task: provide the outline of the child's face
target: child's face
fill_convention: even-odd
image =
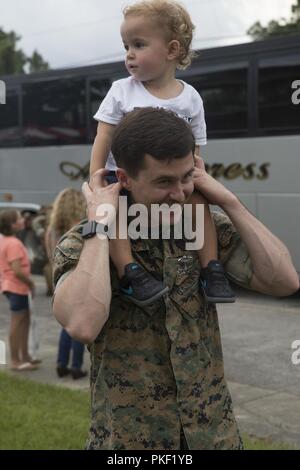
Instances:
[[[125,61],[126,67],[129,73],[140,81],[148,81],[163,77],[169,67],[170,61],[168,58],[169,51],[167,42],[159,28],[155,23],[154,20],[150,20],[142,16],[129,16],[123,22],[121,28],[121,35],[125,48],[127,52]]]

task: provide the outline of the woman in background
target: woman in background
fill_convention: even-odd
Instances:
[[[53,204],[53,208],[51,213],[48,227],[46,231],[45,239],[46,251],[51,264],[54,251],[59,239],[73,226],[86,217],[86,205],[85,200],[81,192],[72,188],[66,188],[58,194]],[[66,330],[62,329],[59,342],[56,373],[60,378],[71,374],[74,379],[78,379],[86,376],[88,372],[82,371],[83,358],[84,352],[84,344],[72,339]],[[68,367],[71,349],[72,349],[72,360],[71,369]]]

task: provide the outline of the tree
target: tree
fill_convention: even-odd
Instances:
[[[252,25],[247,32],[254,40],[259,40],[264,39],[270,37],[286,35],[293,34],[300,34],[300,0],[296,0],[296,4],[293,4],[291,8],[291,15],[290,19],[273,20],[269,22],[267,26],[263,27],[260,22],[257,22]]]
[[[18,73],[24,73],[24,66],[26,63],[27,59],[23,51],[16,49],[16,44],[21,38],[12,31],[7,33],[0,28],[0,75]]]
[[[35,50],[34,51],[31,57],[27,59],[29,64],[29,73],[39,72],[48,70],[49,68],[49,64],[43,60],[42,56]]]
[[[17,49],[17,42],[22,38],[13,31],[6,32],[0,27],[0,75],[13,74],[20,74],[25,73],[27,64],[30,72],[44,71],[49,69],[48,63],[44,61],[41,55],[36,51],[34,51],[31,57],[26,56],[24,52],[20,49]]]

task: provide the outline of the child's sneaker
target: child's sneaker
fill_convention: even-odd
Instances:
[[[136,263],[130,263],[125,266],[125,274],[120,281],[120,288],[121,292],[133,302],[139,306],[146,306],[164,295],[168,290],[168,288],[162,281],[158,280],[142,268],[142,266]]]
[[[226,277],[224,269],[221,263],[217,260],[213,260],[208,263],[207,267],[202,269],[200,275],[200,287],[204,293],[205,297],[208,302],[219,303],[231,303],[236,301],[236,297],[231,288],[228,280]]]

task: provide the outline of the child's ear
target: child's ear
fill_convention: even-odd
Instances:
[[[123,188],[124,188],[130,191],[131,189],[130,177],[129,177],[124,169],[118,168],[116,171],[116,175]]]
[[[178,40],[173,40],[169,42],[168,47],[168,59],[171,60],[177,59],[179,56],[181,48],[181,46]]]

